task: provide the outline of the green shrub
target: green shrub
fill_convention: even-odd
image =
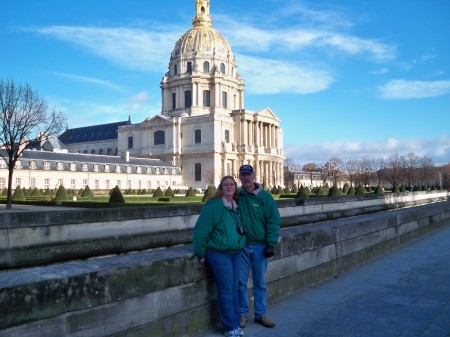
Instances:
[[[191,186],[187,191],[185,195],[185,197],[196,197],[196,194],[193,188]]]
[[[54,194],[52,192],[48,187],[44,192],[43,194],[46,196],[51,196]]]
[[[276,194],[280,195],[284,193],[284,189],[280,186],[278,185],[277,189],[275,194]]]
[[[395,186],[392,192],[393,193],[400,193],[400,188],[397,186]]]
[[[80,196],[81,197],[84,191],[84,189],[82,188],[80,188],[77,194],[77,196]]]
[[[140,193],[141,195],[145,195],[148,194],[145,188],[143,188]]]
[[[8,192],[8,188],[5,188],[2,192],[2,196],[5,196],[6,197]]]
[[[309,198],[309,190],[306,186],[306,188],[302,185],[301,185],[299,190],[296,195],[296,198]]]
[[[23,189],[19,186],[17,186],[12,196],[12,201],[26,201],[26,196],[23,191]]]
[[[202,202],[205,202],[214,195],[215,192],[213,186],[208,186],[206,190],[202,199]]]
[[[93,197],[93,193],[88,185],[87,184],[84,190],[81,195],[81,197]]]
[[[355,194],[358,195],[365,195],[366,193],[366,189],[363,187],[365,186],[359,185],[356,190]]]
[[[277,187],[275,186],[274,185],[270,191],[271,194],[276,194],[277,192]]]
[[[29,195],[33,197],[39,196],[42,196],[42,193],[36,188],[34,188],[31,194]]]
[[[406,192],[406,189],[404,185],[401,185],[400,190],[400,192]]]
[[[355,195],[356,193],[356,191],[354,187],[352,186],[350,186],[349,191],[348,189],[347,195]]]
[[[341,196],[342,194],[338,187],[335,185],[333,185],[332,188],[330,188],[328,195],[329,196]]]
[[[164,194],[160,187],[158,187],[153,194],[153,197],[155,197],[159,198],[164,196]]]
[[[169,186],[166,191],[165,194],[166,197],[173,197],[174,195],[174,193],[170,186]]]
[[[384,190],[383,187],[382,187],[379,185],[378,185],[375,190],[375,194],[384,194]]]
[[[113,203],[124,204],[125,202],[124,198],[120,189],[117,185],[116,185],[112,191],[109,198],[108,202],[111,203]]]
[[[60,185],[58,189],[54,200],[57,205],[60,205],[62,201],[66,201],[70,200],[66,190],[63,185]]]
[[[321,186],[320,186],[317,190],[315,194],[316,194],[316,196],[320,197],[327,196],[328,194],[328,188]]]
[[[415,185],[413,189],[413,192],[420,191],[421,190],[419,186]]]
[[[350,188],[350,187],[348,183],[345,183],[342,190],[343,194],[347,194]]]
[[[297,194],[299,189],[298,190],[297,184],[294,184],[291,190],[291,193],[293,193]]]

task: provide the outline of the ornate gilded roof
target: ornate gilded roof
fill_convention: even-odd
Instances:
[[[213,52],[232,56],[231,48],[227,40],[212,27],[212,20],[209,13],[209,0],[196,0],[196,15],[192,20],[193,28],[187,31],[176,43],[172,55],[173,57],[177,57],[181,55],[187,56],[199,53],[209,52]]]

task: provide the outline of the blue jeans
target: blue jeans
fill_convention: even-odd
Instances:
[[[224,328],[227,331],[233,330],[238,328],[240,323],[239,305],[238,298],[238,289],[242,258],[241,257],[241,253],[226,253],[210,249],[206,249],[206,260],[213,274],[217,289],[217,294],[220,317]]]
[[[242,251],[242,264],[239,285],[239,293],[240,315],[244,315],[248,316],[249,312],[248,290],[247,286],[249,277],[250,269],[252,270],[254,302],[254,309],[255,317],[260,317],[266,314],[266,297],[265,274],[268,263],[267,259],[263,255],[266,244],[252,244],[250,245],[246,245]]]

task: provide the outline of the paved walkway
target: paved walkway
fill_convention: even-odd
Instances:
[[[269,316],[277,325],[272,329],[268,329],[256,324],[250,320],[245,330],[245,336],[250,337],[402,337],[450,337],[450,226],[429,236],[350,271],[337,278],[327,281],[272,304],[268,308]],[[220,329],[200,335],[204,337],[224,336]]]

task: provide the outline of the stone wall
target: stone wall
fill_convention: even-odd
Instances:
[[[160,249],[149,250],[77,261],[60,262],[45,266],[0,271],[0,335],[5,337],[20,336],[96,336],[193,336],[212,327],[217,321],[214,286],[207,271],[201,266],[193,255],[191,245],[187,244]],[[280,242],[276,247],[276,254],[271,260],[267,274],[269,301],[273,301],[292,294],[308,286],[336,276],[373,258],[450,224],[450,200],[412,207],[385,211],[297,226],[286,226],[282,229]],[[345,207],[319,205],[316,201],[307,200],[303,206],[279,207],[284,218],[288,220],[296,207],[302,208],[297,214],[310,212],[313,219],[320,217],[317,213],[334,214]],[[317,212],[307,211],[306,206],[316,208]],[[352,200],[353,206],[357,206],[358,201]]]

